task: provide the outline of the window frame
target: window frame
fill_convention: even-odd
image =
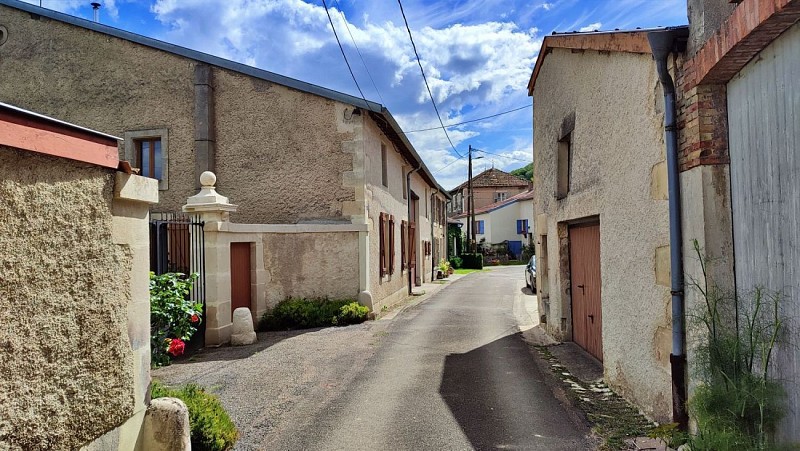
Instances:
[[[380,146],[381,146],[380,150],[381,158],[381,178],[382,186],[386,188],[390,187],[389,186],[388,179],[388,162],[387,147],[385,143],[381,142]]]
[[[169,189],[169,132],[168,128],[153,128],[151,129],[124,131],[124,158],[134,166],[138,166],[140,164],[137,160],[142,141],[160,139],[161,143],[161,164],[162,170],[160,179],[157,179],[159,184],[158,190],[163,191]]]
[[[555,195],[556,199],[563,199],[567,197],[571,189],[573,149],[572,140],[572,133],[571,131],[558,140],[557,146],[556,177],[556,188]]]
[[[473,225],[476,231],[476,234],[485,234],[485,226],[484,221],[486,220],[475,220]]]

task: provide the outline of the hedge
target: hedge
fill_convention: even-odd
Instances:
[[[479,254],[463,253],[461,257],[463,261],[462,267],[465,269],[483,269],[483,254]]]

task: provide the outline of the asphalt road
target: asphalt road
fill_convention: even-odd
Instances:
[[[243,435],[236,449],[391,450],[460,450],[477,449],[578,450],[591,448],[588,428],[554,396],[535,360],[535,353],[521,332],[534,324],[526,305],[536,300],[525,290],[521,267],[508,267],[471,275],[449,285],[428,300],[404,310],[391,319],[344,328],[319,330],[306,334],[262,335],[260,344],[252,348],[221,348],[188,362],[157,371],[155,376],[170,382],[196,381],[217,391]]]

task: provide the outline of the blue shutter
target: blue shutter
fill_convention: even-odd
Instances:
[[[484,234],[484,220],[479,220],[478,223],[477,233],[480,234]]]

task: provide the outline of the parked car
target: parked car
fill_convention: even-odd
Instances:
[[[526,285],[530,288],[532,292],[536,292],[536,257],[534,254],[530,259],[526,266],[525,271]]]

